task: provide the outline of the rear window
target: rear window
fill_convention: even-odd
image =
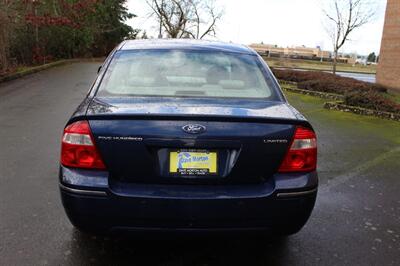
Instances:
[[[104,77],[98,92],[98,96],[148,96],[171,97],[204,97],[227,98],[261,98],[271,100],[279,100],[274,90],[273,85],[257,56],[251,55],[220,52],[177,50],[133,50],[131,51],[120,51],[116,53]]]

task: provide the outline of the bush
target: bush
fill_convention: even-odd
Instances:
[[[277,69],[272,69],[272,71],[277,79],[295,82],[301,82],[311,80],[316,80],[326,78],[332,78],[333,74],[324,72],[310,71],[285,70]]]
[[[316,91],[344,95],[345,97],[344,103],[348,105],[381,111],[389,112],[400,113],[400,104],[386,97],[387,89],[386,87],[376,84],[361,81],[350,78],[338,76],[327,72],[307,71],[283,70],[273,69],[273,72],[277,79],[288,81],[297,82],[298,88],[305,90]]]
[[[380,85],[361,81],[350,78],[338,76],[327,72],[309,71],[283,70],[273,69],[273,72],[277,79],[285,80],[288,81],[297,82],[299,88],[307,90],[317,91],[340,94],[343,95],[349,92],[360,91],[360,92],[367,91],[374,91],[383,93],[387,93],[387,88]]]
[[[400,113],[400,104],[397,103],[387,98],[382,94],[375,91],[366,91],[362,92],[351,92],[345,95],[344,103],[348,105],[363,107],[364,108],[387,112]]]
[[[371,83],[354,81],[354,79],[345,78],[343,79],[335,79],[337,80],[329,79],[323,79],[303,81],[298,83],[298,87],[301,89],[339,94],[343,95],[350,92],[359,92],[372,91],[380,93],[386,93],[387,89],[381,86]]]

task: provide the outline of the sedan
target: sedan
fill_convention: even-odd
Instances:
[[[100,68],[96,79],[88,93],[65,126],[62,138],[59,180],[62,202],[69,220],[79,230],[98,233],[159,231],[166,232],[256,231],[269,234],[286,235],[298,232],[308,220],[316,201],[318,183],[316,134],[308,121],[288,103],[271,71],[262,58],[253,50],[245,46],[218,42],[186,40],[134,40],[123,42],[113,50]]]

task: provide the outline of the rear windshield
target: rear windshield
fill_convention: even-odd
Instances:
[[[280,100],[274,89],[274,85],[261,64],[257,56],[251,55],[220,52],[177,50],[134,50],[130,51],[120,51],[116,53],[103,79],[97,95],[102,96],[148,96],[171,97],[199,97],[232,98],[259,98],[271,100]]]

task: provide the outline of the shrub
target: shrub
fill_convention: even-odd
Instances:
[[[364,108],[387,112],[400,113],[400,104],[397,103],[387,98],[382,94],[375,91],[364,91],[362,92],[351,92],[346,94],[345,97],[344,103],[348,105],[363,107]]]
[[[330,79],[323,79],[303,81],[298,83],[298,87],[302,89],[316,91],[340,94],[343,95],[350,92],[357,92],[374,91],[380,93],[386,93],[387,89],[381,86],[370,83],[364,82],[356,82],[352,79],[345,78],[345,79],[336,80]]]
[[[350,78],[338,76],[327,72],[309,71],[283,70],[273,69],[273,72],[276,78],[283,80],[297,82],[299,88],[307,90],[326,92],[340,94],[344,95],[345,93],[357,91],[363,92],[364,91],[373,91],[386,93],[388,89],[380,85],[361,81]]]
[[[310,71],[285,70],[277,69],[272,69],[273,72],[276,78],[279,79],[289,81],[297,82],[301,82],[311,80],[316,80],[326,78],[332,78],[333,74],[324,72]]]
[[[297,85],[300,89],[314,91],[339,94],[345,96],[344,104],[381,111],[400,113],[400,104],[386,97],[387,89],[386,87],[376,84],[361,81],[350,78],[338,76],[327,72],[307,71],[283,70],[273,69],[274,76],[279,79],[288,81],[297,82]]]

